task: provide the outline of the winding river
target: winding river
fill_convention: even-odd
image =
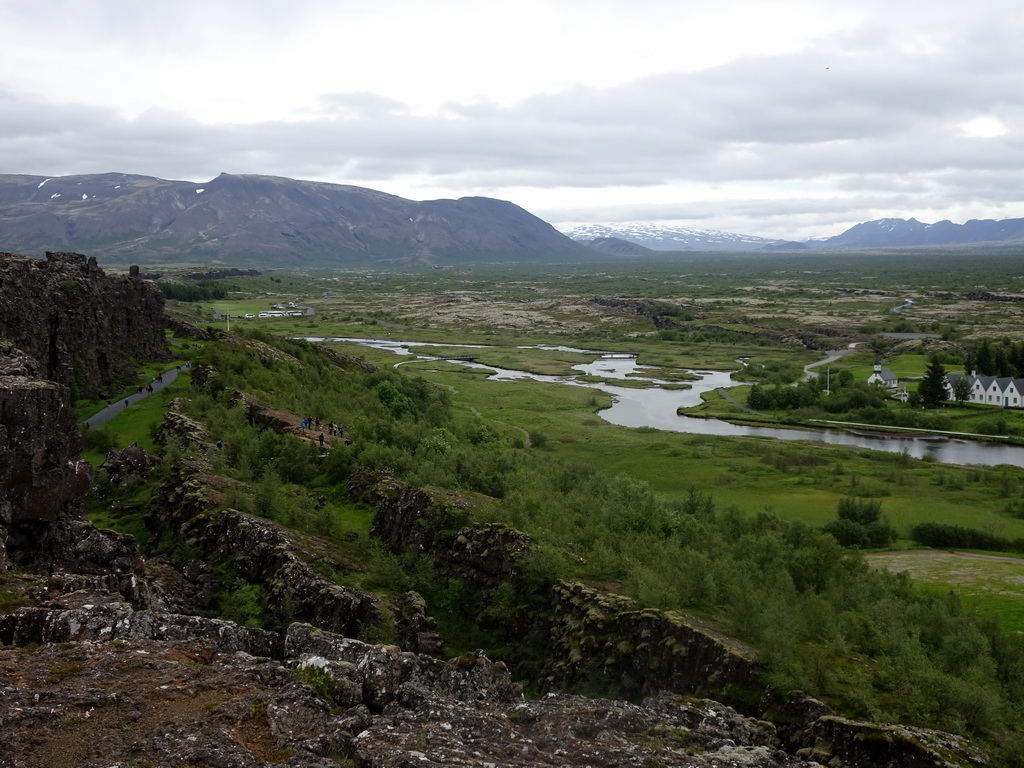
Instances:
[[[677,415],[676,408],[693,406],[701,403],[701,394],[713,389],[735,385],[730,372],[712,371],[691,371],[699,378],[686,390],[664,389],[657,385],[644,389],[581,381],[575,377],[542,375],[465,361],[452,361],[464,366],[493,372],[487,379],[497,381],[518,381],[527,380],[587,387],[604,391],[613,397],[613,406],[600,412],[600,416],[610,423],[628,427],[652,427],[660,430],[733,437],[765,437],[786,440],[802,440],[898,453],[905,452],[916,459],[930,456],[941,463],[992,466],[1003,464],[1024,467],[1024,447],[1020,446],[929,435],[910,436],[892,435],[878,436],[852,433],[843,429],[788,429],[734,424],[717,419],[706,419]],[[644,375],[646,369],[631,358],[601,358],[592,362],[571,366],[582,375],[593,375],[608,379],[644,381],[659,385],[667,383]],[[437,344],[381,339],[304,337],[311,342],[348,342],[392,352],[411,359],[400,363],[431,359],[429,355],[413,352],[412,348],[422,349],[430,347],[482,349],[484,345]],[[598,355],[602,352],[560,346],[542,346],[525,347]]]

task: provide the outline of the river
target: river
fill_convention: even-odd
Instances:
[[[830,444],[907,454],[916,458],[932,457],[936,461],[949,464],[994,466],[1002,464],[1024,467],[1024,447],[993,442],[983,442],[949,437],[897,435],[880,436],[857,434],[841,429],[788,429],[734,424],[717,419],[707,419],[676,415],[677,408],[694,406],[701,402],[701,394],[713,389],[736,385],[730,372],[697,370],[689,372],[699,377],[687,390],[665,389],[655,385],[644,389],[581,381],[574,377],[542,375],[465,361],[452,361],[470,368],[494,371],[487,379],[497,381],[518,381],[527,380],[587,387],[604,391],[613,397],[613,406],[601,411],[600,416],[610,423],[628,427],[650,427],[667,431],[735,437],[764,437],[786,440],[816,441]],[[649,382],[658,386],[666,383],[644,375],[645,368],[632,359],[601,359],[571,367],[582,375],[587,374],[606,378]],[[486,345],[454,345],[379,339],[304,337],[311,342],[347,342],[389,351],[410,358],[409,362],[430,356],[412,352],[412,348],[441,347],[445,348],[484,349]],[[599,351],[560,346],[540,346],[524,347],[601,355]]]

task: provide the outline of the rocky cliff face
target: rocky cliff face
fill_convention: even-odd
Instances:
[[[79,461],[80,439],[71,401],[72,393],[97,395],[107,380],[133,373],[134,359],[157,359],[166,354],[162,297],[153,287],[134,277],[108,278],[93,260],[78,254],[49,253],[46,261],[0,253],[0,567],[15,566],[38,570],[70,569],[90,574],[129,569],[135,556],[133,545],[117,535],[97,532],[82,519],[80,498],[90,479],[87,466]]]
[[[135,361],[167,358],[162,294],[150,284],[131,276],[107,277],[95,261],[80,254],[49,252],[45,261],[6,253],[0,254],[0,338],[6,338],[39,363],[39,377],[77,388],[81,395],[97,396],[107,380],[132,375]]]
[[[76,560],[72,551],[74,522],[81,519],[80,496],[90,482],[88,466],[79,461],[80,441],[75,417],[69,403],[67,389],[60,384],[39,378],[40,366],[36,360],[6,341],[0,341],[0,569],[14,565],[35,568]]]

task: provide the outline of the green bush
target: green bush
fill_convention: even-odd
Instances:
[[[853,548],[875,548],[889,546],[896,537],[896,531],[881,514],[881,501],[855,496],[848,496],[841,499],[838,504],[838,519],[825,525],[823,530],[834,537],[842,546]]]

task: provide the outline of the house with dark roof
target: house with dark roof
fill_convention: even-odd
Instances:
[[[877,384],[884,387],[889,390],[893,390],[897,389],[899,383],[898,378],[891,369],[883,369],[880,363],[876,362],[874,366],[873,373],[867,378],[867,383],[872,384]]]
[[[1020,408],[1024,406],[1024,379],[1009,377],[979,376],[975,374],[948,374],[946,378],[945,385],[947,393],[949,399],[954,399],[954,387],[958,379],[966,378],[970,387],[970,395],[966,402],[1002,407]]]

